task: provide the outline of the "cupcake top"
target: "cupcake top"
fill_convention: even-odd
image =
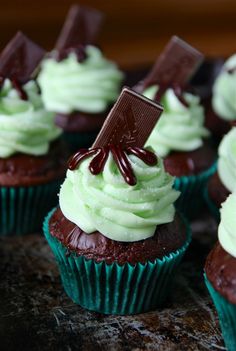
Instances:
[[[233,192],[236,188],[236,127],[233,127],[223,138],[219,146],[218,152],[219,156],[218,163],[218,174],[220,178],[221,181],[227,189],[231,192]]]
[[[84,47],[81,47],[76,51],[71,50],[66,57],[58,61],[54,56],[45,59],[42,65],[42,69],[39,75],[38,80],[42,93],[42,98],[45,105],[48,110],[64,114],[69,114],[78,111],[95,114],[105,112],[109,105],[115,101],[118,96],[123,75],[114,63],[106,59],[98,48],[92,45],[88,45]]]
[[[22,153],[36,156],[46,154],[49,148],[50,142],[58,137],[61,132],[59,128],[54,125],[54,114],[47,112],[43,105],[38,87],[33,79],[35,71],[40,61],[44,55],[45,51],[29,39],[23,33],[18,32],[1,53],[0,60],[0,158],[6,158],[17,153]]]
[[[37,84],[32,80],[23,85],[20,92],[9,79],[5,79],[0,91],[0,158],[6,158],[18,152],[36,156],[46,154],[48,151],[50,142],[56,139],[61,134],[61,130],[54,125],[54,114],[45,110],[42,101]]]
[[[173,221],[175,212],[174,203],[180,193],[173,189],[174,178],[165,172],[162,160],[158,158],[155,153],[142,147],[160,115],[163,107],[125,87],[107,118],[92,148],[79,150],[69,161],[67,176],[61,188],[59,196],[60,209],[66,218],[77,225],[84,233],[91,234],[97,231],[112,240],[124,242],[132,242],[142,240],[153,236],[158,225]]]
[[[222,68],[221,72],[217,78],[214,84],[213,89],[213,101],[212,99],[213,108],[218,115],[225,120],[232,121],[236,119],[236,97],[235,99],[236,93],[236,54],[232,55],[225,63]]]
[[[157,225],[173,221],[175,210],[173,205],[180,193],[172,188],[175,179],[165,172],[162,160],[150,151],[140,148],[123,148],[115,146],[107,148],[99,148],[91,149],[86,152],[82,151],[75,155],[70,163],[66,178],[61,188],[59,199],[60,207],[65,217],[77,225],[85,232],[89,234],[98,231],[108,238],[118,241],[131,242],[148,238],[154,235]],[[100,168],[96,169],[97,164]]]
[[[235,258],[236,258],[236,230],[235,232],[236,224],[236,215],[235,217],[236,209],[236,193],[231,193],[226,200],[222,205],[221,211],[221,219],[218,230],[218,235],[219,241],[224,250],[228,253]]]
[[[174,89],[168,88],[162,98],[161,102],[164,108],[164,111],[160,119],[157,123],[146,143],[146,146],[152,146],[159,156],[165,157],[173,151],[192,151],[197,149],[203,145],[203,139],[210,135],[209,131],[204,126],[204,110],[200,103],[200,98],[189,93],[178,94],[178,92]],[[154,99],[159,87],[155,85],[145,90],[143,94],[149,98]]]

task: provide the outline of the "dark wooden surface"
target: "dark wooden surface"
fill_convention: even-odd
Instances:
[[[189,251],[181,265],[171,299],[163,309],[144,314],[133,316],[107,316],[87,311],[72,303],[65,294],[60,283],[60,277],[52,254],[42,234],[37,234],[23,237],[7,238],[0,238],[0,351],[64,350],[68,351],[75,350],[115,350],[119,351],[130,350],[154,350],[183,351],[224,350],[218,323],[218,319],[203,282],[202,275],[203,265],[206,255],[216,238],[215,232],[216,226],[213,220],[206,215],[202,220],[193,222],[194,238]]]

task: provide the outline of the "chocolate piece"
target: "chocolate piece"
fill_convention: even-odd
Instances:
[[[8,78],[18,82],[22,85],[32,78],[33,73],[39,64],[46,52],[43,49],[33,42],[22,33],[18,32],[13,38],[7,45],[2,52],[0,58],[0,75],[3,79]]]
[[[113,262],[117,262],[121,264],[128,262],[132,264],[138,263],[144,263],[147,261],[153,261],[179,249],[185,243],[186,237],[186,230],[184,224],[177,214],[172,223],[157,226],[155,234],[150,238],[143,240],[129,243],[112,240],[104,236],[98,231],[90,234],[86,234],[77,226],[66,218],[58,207],[54,213],[50,220],[49,226],[51,235],[57,238],[65,246],[70,250],[89,259],[93,259],[97,262],[104,261],[109,264]]]
[[[104,123],[102,128],[93,145],[93,147],[101,147],[112,144],[116,145],[120,144],[124,147],[129,146],[135,146],[142,147],[145,143],[152,130],[156,124],[158,119],[162,113],[163,109],[160,105],[148,99],[128,88],[123,88],[123,89],[117,101],[113,107]]]
[[[219,292],[223,296],[232,304],[236,304],[236,258],[232,256],[223,249],[219,242],[218,242],[208,256],[206,261],[205,270],[208,279],[213,286],[215,290]]]
[[[153,85],[157,84],[160,86],[157,98],[158,101],[166,89],[171,86],[183,87],[191,77],[194,73],[201,63],[203,59],[203,55],[198,51],[187,43],[176,36],[173,36],[166,46],[164,50],[158,58],[155,64],[152,69],[144,80],[137,85],[134,89],[139,92],[143,92],[146,88]]]
[[[70,9],[66,18],[66,20],[60,34],[56,44],[55,49],[59,51],[63,51],[70,48],[78,48],[82,45],[94,44],[96,38],[102,23],[103,15],[100,11],[87,7],[78,5],[73,5]]]
[[[95,155],[95,156],[90,163],[89,169],[92,174],[96,175],[103,171],[106,161],[110,151],[122,175],[126,182],[130,185],[136,185],[136,180],[131,165],[128,158],[127,158],[126,154],[133,154],[147,164],[153,167],[157,162],[157,158],[155,154],[150,151],[136,147],[128,147],[124,149],[119,145],[110,145],[103,147],[99,148],[87,149],[83,149],[79,150],[76,154],[71,157],[68,163],[68,168],[72,171],[76,169],[81,162],[88,157]]]

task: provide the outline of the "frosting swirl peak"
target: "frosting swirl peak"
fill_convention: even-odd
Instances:
[[[121,82],[124,75],[120,72],[115,64],[104,57],[99,49],[93,46],[86,46],[85,49],[86,58],[81,62],[79,62],[75,53],[71,52],[66,58],[59,62],[53,58],[49,58],[44,61],[42,66],[42,70],[39,75],[38,80],[42,93],[42,97],[45,105],[48,110],[64,114],[69,114],[77,111],[89,113],[101,113],[105,111],[109,105],[115,101],[118,96]]]

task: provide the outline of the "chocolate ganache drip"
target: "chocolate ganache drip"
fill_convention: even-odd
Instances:
[[[102,172],[104,168],[107,159],[110,151],[112,153],[114,160],[118,167],[124,179],[128,184],[132,186],[136,184],[136,179],[132,169],[132,167],[127,155],[132,154],[141,159],[145,163],[150,166],[156,165],[157,161],[157,156],[152,152],[139,147],[131,147],[122,148],[122,145],[108,145],[108,146],[92,148],[93,149],[81,149],[69,159],[68,168],[73,171],[77,168],[80,162],[89,157],[95,155],[89,165],[89,169],[92,174],[96,175]]]

